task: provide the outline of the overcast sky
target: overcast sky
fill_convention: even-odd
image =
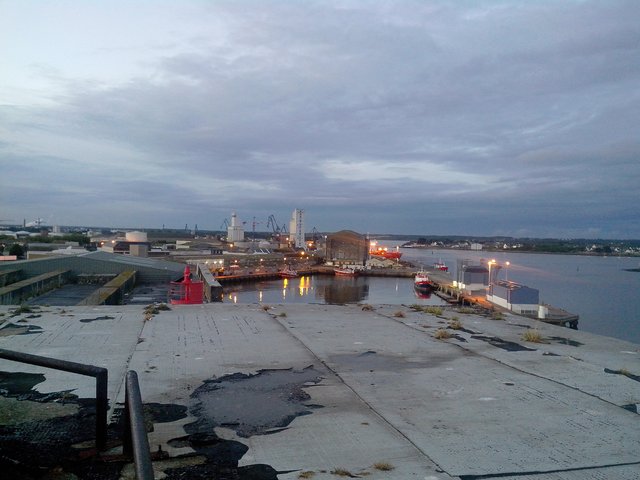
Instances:
[[[269,214],[287,224],[294,208],[305,209],[307,230],[332,231],[347,228],[364,233],[503,235],[541,237],[640,238],[640,0],[478,1],[292,1],[70,1],[0,0],[0,219],[5,223],[42,218],[49,224],[152,228],[162,227],[218,229],[234,209],[249,229],[254,217],[264,231]]]

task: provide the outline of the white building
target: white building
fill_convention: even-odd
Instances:
[[[305,236],[304,217],[304,210],[298,209],[294,209],[290,223],[289,229],[290,235],[290,243],[296,248],[301,248],[306,250]]]
[[[227,237],[227,241],[231,243],[240,242],[244,241],[244,229],[241,223],[239,223],[235,212],[232,212],[231,219],[231,224],[228,228]]]

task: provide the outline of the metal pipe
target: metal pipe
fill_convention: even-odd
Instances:
[[[13,361],[79,374],[96,378],[96,448],[101,449],[106,445],[108,400],[107,394],[108,374],[108,370],[105,368],[62,360],[2,349],[0,349],[0,358]]]
[[[125,431],[123,449],[123,454],[133,456],[135,467],[137,480],[154,480],[154,475],[153,466],[151,460],[150,449],[146,430],[142,403],[137,374],[134,370],[127,371],[125,387],[125,421],[128,420],[125,424]]]

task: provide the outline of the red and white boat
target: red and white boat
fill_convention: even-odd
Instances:
[[[278,272],[281,278],[294,278],[298,276],[298,272],[287,265],[283,269]]]
[[[435,289],[435,284],[431,280],[427,274],[427,273],[422,270],[418,271],[414,278],[414,289],[419,293],[429,293]]]
[[[335,268],[333,273],[337,276],[348,277],[352,277],[357,276],[358,272],[356,269],[352,268],[344,267],[346,268]]]
[[[449,269],[447,265],[441,260],[438,260],[440,261],[434,263],[433,266],[436,270],[442,271],[444,272],[448,272]]]

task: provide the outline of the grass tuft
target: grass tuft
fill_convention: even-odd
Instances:
[[[365,311],[373,311],[374,309],[374,307],[368,304],[364,304],[362,307],[362,310]]]
[[[424,309],[425,312],[436,316],[440,316],[442,315],[444,310],[440,307],[434,306],[429,306]]]
[[[452,336],[450,332],[443,328],[440,328],[436,330],[434,334],[434,338],[441,340],[447,339],[452,337],[450,336]]]
[[[475,310],[473,308],[469,307],[461,307],[457,309],[458,312],[462,314],[474,314],[475,312]]]
[[[32,313],[36,310],[33,309],[37,307],[32,307],[26,304],[21,304],[21,305],[12,311],[12,316],[16,316],[25,313]]]
[[[453,329],[454,330],[459,330],[463,328],[462,322],[460,321],[458,317],[453,317],[449,322],[449,328]]]
[[[267,311],[271,309],[271,306],[267,305],[262,305],[261,308],[263,311]]]
[[[538,330],[531,329],[527,329],[522,335],[522,340],[525,341],[535,343],[542,343],[542,336]]]
[[[405,314],[403,311],[396,311],[393,315],[394,317],[401,318],[405,318],[406,315]]]
[[[330,472],[331,474],[339,476],[348,477],[354,477],[354,475],[349,471],[345,469],[341,468],[336,468]]]
[[[394,469],[395,467],[391,464],[387,462],[378,462],[373,465],[373,466],[376,470],[385,471],[389,471]]]
[[[277,316],[282,317],[287,317],[287,316],[286,312],[282,312]]]
[[[314,475],[315,477],[315,472],[313,471],[302,471],[298,476],[299,479],[308,479],[313,477]]]
[[[493,311],[495,312],[492,312],[491,317],[494,320],[503,320],[505,319],[505,315],[501,312],[497,311]]]

